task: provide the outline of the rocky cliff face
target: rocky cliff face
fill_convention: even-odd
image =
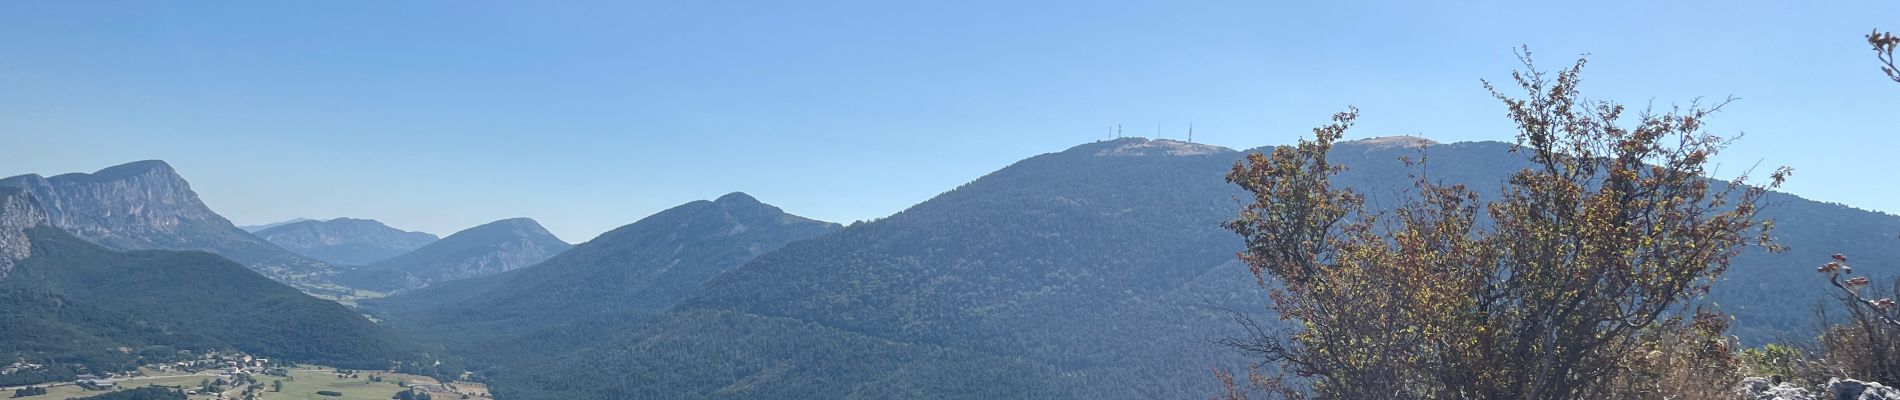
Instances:
[[[206,208],[187,184],[170,166],[160,161],[142,161],[105,169],[93,174],[68,174],[47,178],[36,175],[23,175],[0,180],[0,185],[21,187],[41,202],[53,224],[81,237],[110,247],[122,249],[161,249],[179,241],[174,239],[183,227],[199,223],[230,223]]]
[[[292,253],[240,229],[205,205],[182,177],[169,165],[160,160],[136,162],[107,168],[90,174],[76,173],[48,177],[32,174],[0,179],[0,187],[17,187],[35,199],[44,211],[48,223],[89,241],[120,251],[151,249],[208,251],[244,264],[272,278],[310,291],[322,288],[335,269],[326,263]]]
[[[0,187],[0,279],[5,279],[16,262],[31,256],[31,244],[25,229],[45,224],[47,218],[45,214],[31,197],[19,188]]]
[[[364,265],[403,254],[439,240],[434,234],[398,230],[375,220],[344,218],[338,218],[325,221],[303,221],[282,225],[254,232],[259,236],[285,249],[327,262],[346,265]]]
[[[1744,380],[1737,389],[1738,397],[1745,400],[1811,400],[1828,399],[1851,400],[1900,400],[1900,389],[1885,386],[1879,383],[1835,378],[1822,385],[1812,388],[1804,388],[1785,382],[1777,384],[1766,378],[1752,377]]]

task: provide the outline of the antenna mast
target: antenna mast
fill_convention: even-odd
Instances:
[[[1187,142],[1193,143],[1193,123],[1190,123],[1187,133]]]

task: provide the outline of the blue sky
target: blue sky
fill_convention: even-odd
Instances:
[[[1192,121],[1197,141],[1239,148],[1289,143],[1348,104],[1364,110],[1357,137],[1415,133],[1442,141],[1509,140],[1512,128],[1477,80],[1504,80],[1516,65],[1510,48],[1526,43],[1553,69],[1591,52],[1584,91],[1594,98],[1663,105],[1704,97],[1741,97],[1712,125],[1715,132],[1748,134],[1723,160],[1729,172],[1758,162],[1797,169],[1788,190],[1804,197],[1899,213],[1900,86],[1881,77],[1861,36],[1876,27],[1900,30],[1900,2],[1642,1],[1538,5],[1525,2],[1326,2],[1100,1],[814,2],[757,1],[607,2],[357,1],[315,2],[28,2],[0,2],[0,175],[86,171],[140,159],[165,159],[177,167],[211,206],[242,225],[303,217],[361,217],[440,234],[506,217],[533,217],[574,243],[679,203],[742,190],[797,214],[840,222],[883,217],[1022,158],[1108,137],[1107,126],[1121,123],[1129,135],[1151,135],[1159,123],[1173,138]]]

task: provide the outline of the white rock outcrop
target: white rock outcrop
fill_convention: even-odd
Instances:
[[[46,223],[47,217],[30,195],[17,188],[0,187],[0,279],[4,279],[11,271],[15,263],[31,255],[31,244],[25,230]]]
[[[1825,384],[1811,390],[1785,382],[1776,385],[1767,378],[1752,377],[1743,380],[1738,388],[1740,398],[1748,400],[1900,400],[1900,390],[1877,383],[1837,378],[1831,379]]]

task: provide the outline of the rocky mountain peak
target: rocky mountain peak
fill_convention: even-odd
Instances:
[[[27,229],[46,223],[46,216],[34,199],[22,189],[14,187],[0,187],[0,279],[4,279],[11,270],[14,263],[31,255],[31,243],[26,234]]]
[[[270,277],[307,289],[316,287],[333,272],[332,266],[288,251],[242,230],[204,204],[188,183],[169,165],[161,161],[149,160],[108,167],[92,173],[68,173],[47,178],[37,174],[21,175],[0,180],[0,187],[16,187],[32,197],[46,216],[46,223],[78,237],[113,250],[194,250],[211,252],[246,265]]]
[[[19,187],[39,202],[51,223],[83,238],[115,248],[130,249],[166,248],[152,243],[151,237],[175,235],[180,226],[196,222],[228,225],[229,221],[211,211],[171,166],[161,161],[147,160],[110,167],[91,173],[69,173],[46,178],[36,175],[22,175],[0,180],[0,186]]]
[[[106,181],[136,178],[141,177],[154,177],[163,179],[184,180],[172,166],[162,160],[142,160],[105,168],[90,174],[80,173],[71,173],[59,175],[52,178],[56,180],[65,179],[75,180]]]

